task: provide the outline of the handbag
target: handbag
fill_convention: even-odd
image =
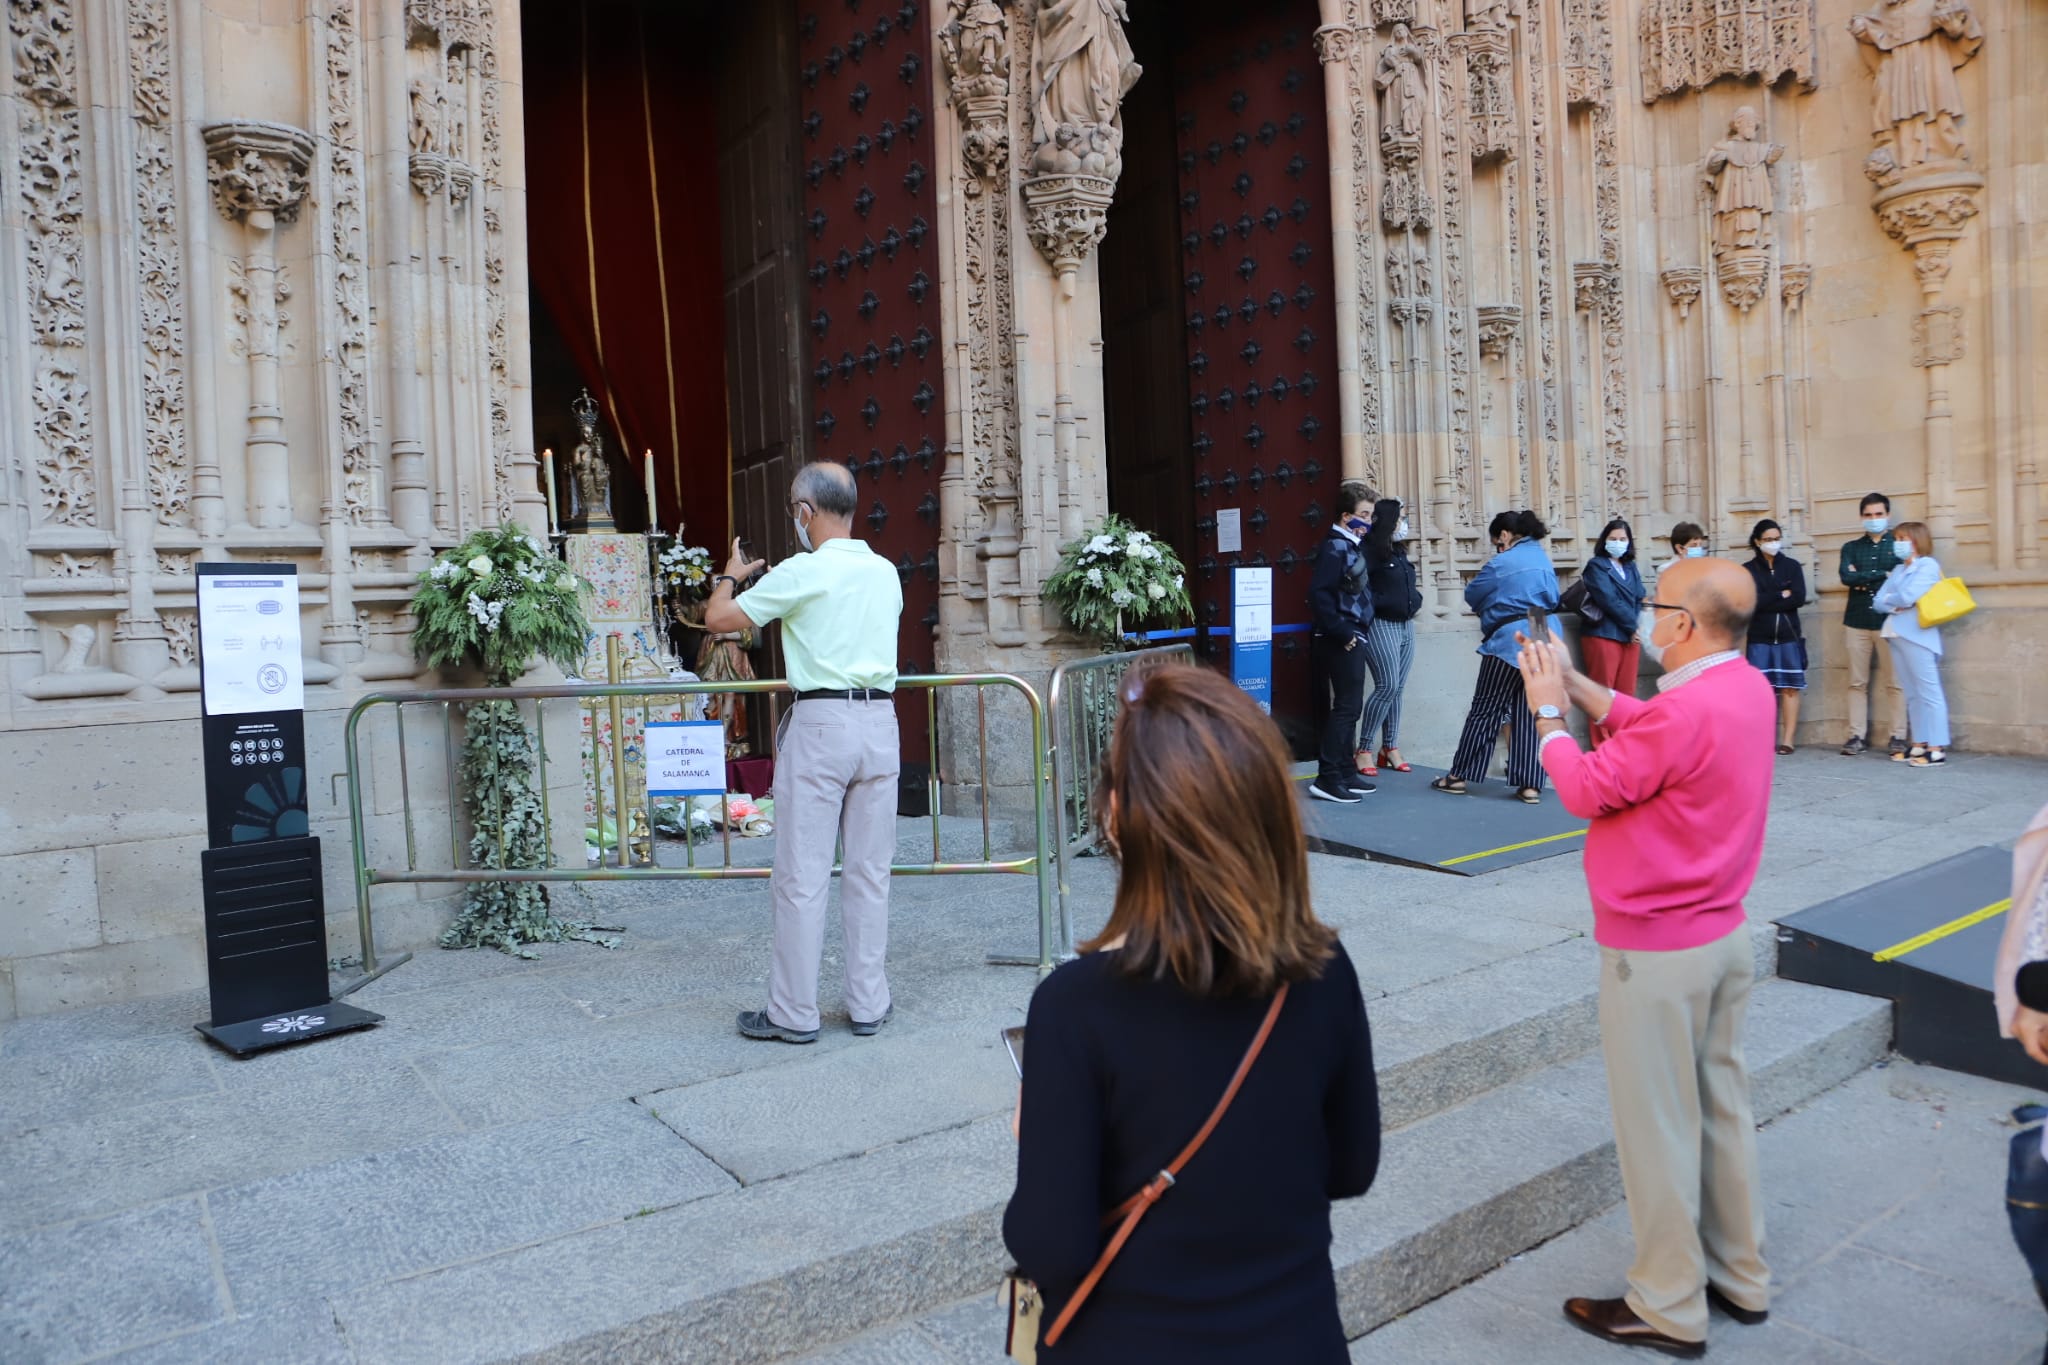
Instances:
[[[1139,1190],[1103,1217],[1104,1227],[1115,1226],[1115,1232],[1090,1271],[1043,1336],[1045,1345],[1055,1345],[1145,1215],[1174,1184],[1179,1173],[1203,1146],[1230,1107],[1277,1022],[1290,986],[1284,982],[1276,993],[1259,1028],[1220,1099],[1201,1129],[1170,1163]],[[1044,1300],[1033,1282],[1014,1271],[1007,1277],[1003,1292],[1010,1308],[1006,1352],[1021,1365],[1035,1365]]]
[[[1953,576],[1941,580],[1923,594],[1917,604],[1919,624],[1924,628],[1938,627],[1959,619],[1974,610],[1976,605],[1962,578]]]
[[[1591,597],[1588,575],[1594,567],[1589,564],[1573,582],[1560,596],[1559,611],[1578,615],[1588,623],[1597,623],[1604,619],[1605,613]]]

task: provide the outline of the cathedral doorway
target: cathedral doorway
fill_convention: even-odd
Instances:
[[[1125,102],[1125,168],[1101,253],[1110,505],[1176,544],[1193,571],[1198,653],[1227,664],[1232,566],[1274,568],[1274,715],[1299,753],[1312,751],[1307,586],[1316,548],[1330,522],[1341,473],[1331,216],[1323,73],[1312,43],[1318,7],[1310,0],[1262,6],[1197,0],[1181,5],[1133,7],[1129,36],[1145,74]]]

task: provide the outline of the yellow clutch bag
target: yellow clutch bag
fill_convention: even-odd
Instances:
[[[1917,602],[1918,618],[1921,627],[1938,627],[1959,619],[1974,610],[1976,605],[1963,580],[1958,577],[1950,577],[1940,581],[1926,592]]]

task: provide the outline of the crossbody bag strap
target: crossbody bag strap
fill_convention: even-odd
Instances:
[[[1171,1162],[1137,1192],[1105,1216],[1105,1223],[1120,1220],[1113,1236],[1091,1270],[1044,1335],[1044,1345],[1054,1345],[1113,1262],[1145,1213],[1175,1184],[1179,1173],[1206,1142],[1230,1107],[1278,1020],[1290,986],[1283,982],[1272,1001],[1257,1032],[1220,1099],[1197,1134]]]

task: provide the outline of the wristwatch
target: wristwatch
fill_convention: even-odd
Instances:
[[[739,581],[734,577],[729,575],[717,575],[711,580],[715,591],[717,583],[724,582],[733,584],[736,593]]]
[[[1562,719],[1562,713],[1557,706],[1549,704],[1545,704],[1537,708],[1536,714],[1539,719],[1556,721]]]

